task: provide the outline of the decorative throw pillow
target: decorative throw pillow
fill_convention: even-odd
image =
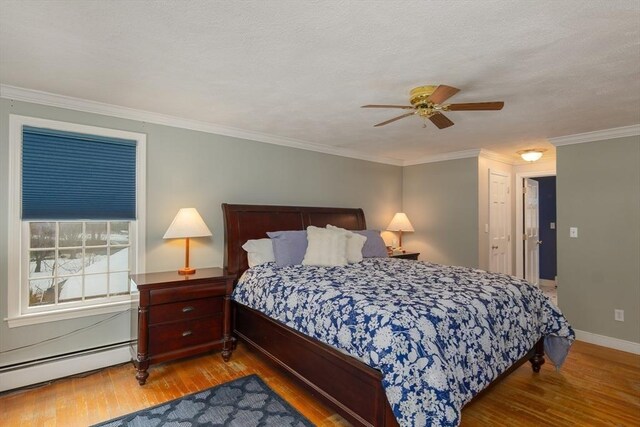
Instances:
[[[325,228],[332,230],[341,231],[347,234],[347,243],[346,254],[348,263],[353,263],[362,261],[363,259],[362,249],[365,244],[367,237],[363,235],[354,233],[348,230],[334,226],[329,224]]]
[[[308,246],[302,264],[305,265],[331,266],[343,266],[347,264],[346,248],[347,246],[347,234],[343,232],[312,226],[307,227],[307,234]]]
[[[275,258],[271,239],[265,238],[262,239],[248,240],[242,247],[247,253],[249,267],[251,267],[269,262],[274,262]]]
[[[307,232],[303,230],[296,230],[294,231],[287,231],[267,232],[267,235],[271,238],[275,260],[276,264],[281,267],[292,265],[301,264],[307,249]]]
[[[388,257],[386,246],[378,230],[359,230],[353,232],[367,237],[362,250],[362,254],[364,258],[375,257]]]

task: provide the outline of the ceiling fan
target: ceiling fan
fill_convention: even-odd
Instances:
[[[360,108],[396,108],[410,110],[412,111],[377,124],[373,127],[380,127],[409,116],[416,115],[428,119],[440,129],[451,127],[454,123],[443,114],[444,111],[465,111],[500,110],[504,107],[504,102],[482,102],[474,103],[444,104],[442,103],[460,91],[459,89],[445,85],[434,86],[429,85],[416,87],[410,91],[410,101],[411,105],[365,105]]]

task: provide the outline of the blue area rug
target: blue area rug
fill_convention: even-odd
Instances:
[[[143,427],[159,426],[168,427],[214,426],[261,427],[313,427],[311,423],[268,387],[258,376],[254,374],[196,393],[115,419],[95,425],[94,427],[113,427],[120,426]]]

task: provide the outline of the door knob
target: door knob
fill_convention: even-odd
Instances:
[[[498,249],[500,247],[496,245],[497,246],[493,246],[490,248],[494,249]]]
[[[537,242],[538,245],[541,245],[542,243],[541,239],[540,241],[539,239]]]

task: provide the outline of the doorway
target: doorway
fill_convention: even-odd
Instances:
[[[556,195],[556,182],[555,171],[521,173],[516,175],[516,186],[521,187],[516,202],[516,247],[516,275],[527,280],[540,288],[557,305],[557,250]]]

